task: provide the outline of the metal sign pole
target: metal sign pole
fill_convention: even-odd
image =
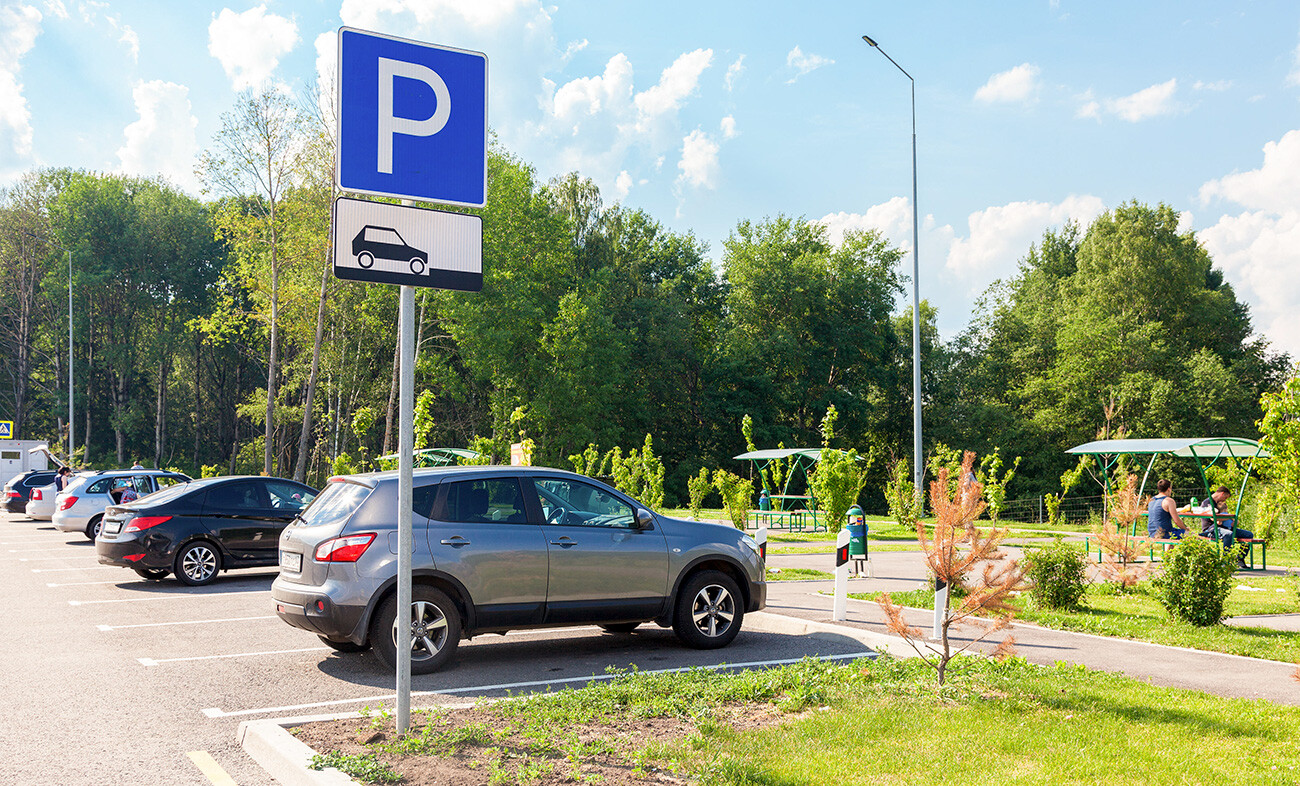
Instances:
[[[412,629],[413,487],[413,416],[415,345],[415,299],[413,286],[402,286],[400,292],[399,449],[398,532],[399,544],[396,631],[397,635],[396,694],[397,707],[396,728],[398,734],[405,734],[409,728],[410,712]]]

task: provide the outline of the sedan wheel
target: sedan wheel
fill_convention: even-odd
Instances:
[[[412,635],[411,658],[411,671],[414,675],[431,673],[442,667],[453,655],[459,643],[462,625],[459,611],[449,597],[439,590],[426,586],[413,586],[408,622]],[[370,642],[376,655],[389,668],[395,667],[397,658],[398,622],[396,596],[391,596],[382,604],[372,624]]]
[[[690,577],[683,585],[677,599],[673,626],[675,634],[685,645],[698,649],[713,649],[727,646],[739,632],[744,614],[743,603],[736,583],[726,574],[716,571],[704,571]]]
[[[175,561],[175,577],[184,584],[191,586],[202,586],[212,582],[220,571],[221,558],[215,547],[206,541],[196,541],[185,546],[177,555]]]

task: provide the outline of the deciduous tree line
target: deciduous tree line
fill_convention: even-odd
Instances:
[[[78,452],[92,465],[125,464],[137,458],[191,471],[264,472],[320,482],[340,454],[376,456],[396,449],[397,287],[338,281],[331,276],[330,209],[334,196],[331,121],[275,92],[241,96],[198,168],[208,190],[200,200],[156,180],[61,169],[31,171],[4,193],[0,204],[1,418],[14,420],[19,436],[59,441],[66,428],[67,292],[72,285]],[[666,468],[667,504],[687,502],[687,480],[702,467],[740,468],[729,458],[745,449],[741,420],[750,414],[757,446],[817,447],[827,406],[839,412],[838,446],[906,458],[911,445],[910,311],[901,311],[901,253],[875,232],[851,232],[837,245],[820,225],[786,215],[739,221],[714,263],[695,236],[669,231],[646,212],[604,203],[596,187],[577,173],[543,183],[530,165],[493,146],[484,221],[484,288],[475,294],[428,290],[418,293],[417,391],[425,392],[427,444],[482,447],[508,461],[510,443],[532,439],[534,463],[561,466],[590,444],[636,446],[650,433]],[[1261,394],[1280,389],[1290,362],[1253,334],[1249,315],[1193,236],[1179,233],[1173,208],[1126,203],[1083,228],[1068,224],[1027,250],[1017,275],[988,289],[968,330],[949,343],[939,341],[932,309],[922,304],[926,442],[1023,457],[1010,496],[1049,492],[1069,462],[1062,451],[1108,425],[1141,436],[1257,434]],[[879,461],[864,504],[882,511],[886,461]]]

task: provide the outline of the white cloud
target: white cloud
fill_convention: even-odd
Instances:
[[[589,43],[588,39],[585,38],[580,41],[570,42],[561,56],[561,62],[568,63],[577,53],[582,51],[588,47]]]
[[[1295,176],[1300,170],[1300,129],[1287,132],[1280,140],[1267,142],[1263,147],[1264,161],[1259,169],[1231,174],[1204,184],[1199,192],[1200,201],[1207,204],[1214,199],[1229,200],[1250,209],[1280,213],[1300,208],[1300,179]]]
[[[725,87],[728,92],[732,91],[736,83],[745,70],[744,63],[745,55],[741,54],[737,58],[727,69],[724,79],[724,83]]]
[[[1038,76],[1041,70],[1035,65],[1024,63],[1009,70],[995,74],[981,87],[977,90],[974,96],[975,100],[986,103],[1013,102],[1025,102],[1031,100],[1039,89]]]
[[[1074,218],[1084,228],[1106,209],[1099,197],[1071,195],[1058,204],[1023,201],[988,208],[971,214],[968,219],[969,236],[955,239],[944,267],[967,280],[980,282],[981,288],[994,279],[1014,272],[1016,263],[1041,236],[1044,230]]]
[[[721,119],[720,128],[724,138],[729,139],[735,138],[739,134],[734,116],[729,115]]]
[[[266,4],[262,4],[238,14],[225,7],[209,24],[209,53],[220,62],[235,90],[259,86],[271,77],[281,57],[291,51],[299,39],[296,23],[291,19],[267,12]]]
[[[619,114],[628,114],[632,105],[633,77],[632,66],[626,55],[620,53],[610,58],[601,76],[577,78],[555,90],[552,107],[553,116],[571,128],[572,135],[577,136],[584,118],[597,115],[603,111]]]
[[[133,89],[133,97],[139,119],[124,128],[125,143],[117,152],[122,171],[131,175],[145,176],[162,175],[189,192],[198,194],[199,188],[193,169],[198,146],[196,136],[197,119],[193,115],[187,86],[155,80],[137,83]]]
[[[1150,118],[1174,113],[1178,108],[1173,100],[1177,87],[1177,79],[1171,79],[1166,82],[1154,85],[1124,97],[1107,101],[1106,106],[1108,111],[1129,122],[1137,122]]]
[[[60,0],[46,0],[43,5],[47,13],[55,17],[62,19],[69,19],[69,13],[64,3]]]
[[[1076,118],[1087,119],[1085,118],[1100,119],[1101,115],[1101,106],[1099,102],[1094,99],[1091,91],[1088,91],[1079,97],[1081,103],[1075,114]]]
[[[614,192],[616,200],[621,200],[625,198],[630,191],[633,184],[630,174],[626,170],[622,170],[615,179],[614,188]]]
[[[683,139],[678,168],[681,172],[676,181],[677,186],[687,185],[695,187],[715,188],[720,170],[718,159],[719,145],[700,129],[695,129]]]
[[[787,55],[787,66],[795,70],[795,75],[787,80],[787,84],[795,82],[799,78],[821,67],[834,64],[834,60],[815,54],[804,54],[797,44]]]
[[[28,158],[32,151],[33,134],[30,122],[30,115],[20,79],[21,60],[33,47],[41,29],[42,15],[35,7],[20,5],[0,6],[0,152],[0,169],[20,169],[22,164],[12,161],[6,153],[10,151],[19,158]]]
[[[1205,82],[1198,80],[1193,85],[1193,89],[1198,91],[1205,90],[1216,92],[1220,92],[1225,91],[1231,88],[1234,83],[1230,80],[1219,80],[1212,82]]]
[[[1295,317],[1296,304],[1300,302],[1300,277],[1295,275],[1296,248],[1300,248],[1300,186],[1293,175],[1300,166],[1300,129],[1287,132],[1280,140],[1265,144],[1263,164],[1257,170],[1236,172],[1203,184],[1199,194],[1203,204],[1220,199],[1244,206],[1248,210],[1237,215],[1223,215],[1216,224],[1197,233],[1198,238],[1235,287],[1239,298],[1251,304],[1256,329],[1282,350],[1300,357],[1300,320]]]
[[[452,18],[478,30],[492,30],[513,20],[522,12],[529,14],[539,10],[549,22],[549,15],[536,0],[475,0],[469,3],[462,0],[343,0],[339,15],[345,25],[384,31],[393,16],[410,14],[417,25],[423,27],[435,24],[454,24]]]
[[[711,49],[698,49],[692,52],[682,54],[669,67],[664,69],[657,84],[636,95],[634,101],[638,112],[637,131],[647,132],[664,117],[676,114],[685,99],[696,91],[701,73],[711,64],[713,53]]]
[[[895,197],[886,202],[871,207],[863,214],[843,212],[829,214],[816,221],[827,226],[829,239],[836,245],[841,243],[846,232],[850,230],[860,231],[870,229],[877,229],[895,245],[909,251],[911,247],[911,215],[910,200],[903,197]]]

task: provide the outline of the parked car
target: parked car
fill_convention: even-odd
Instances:
[[[104,513],[109,506],[120,502],[128,490],[137,497],[143,497],[163,488],[192,481],[189,476],[180,473],[152,469],[106,470],[76,475],[58,497],[52,520],[57,530],[84,532],[87,538],[94,540],[99,533]]]
[[[222,570],[276,565],[279,533],[316,497],[316,489],[292,480],[258,476],[238,476],[203,479],[172,487],[127,504],[108,507],[96,545],[99,563],[130,568],[145,578],[158,581],[171,573],[183,584],[194,586],[210,584]]]
[[[55,482],[48,485],[32,489],[25,510],[27,517],[34,520],[50,521],[55,511],[56,499],[58,492]]]
[[[3,487],[3,493],[5,510],[14,513],[25,513],[25,509],[32,490],[53,483],[57,473],[53,470],[30,470],[9,480]]]
[[[635,500],[595,480],[566,471],[535,467],[443,467],[415,470],[413,587],[409,623],[413,633],[412,672],[432,673],[451,658],[462,637],[518,629],[595,623],[611,633],[628,633],[647,621],[669,628],[689,647],[714,648],[728,645],[738,633],[745,613],[765,607],[764,565],[755,540],[733,527],[670,518],[654,513]],[[271,587],[278,616],[289,624],[315,633],[329,646],[344,652],[372,649],[382,662],[392,667],[397,656],[397,473],[390,472],[333,477],[314,503],[279,536],[280,574]]]

